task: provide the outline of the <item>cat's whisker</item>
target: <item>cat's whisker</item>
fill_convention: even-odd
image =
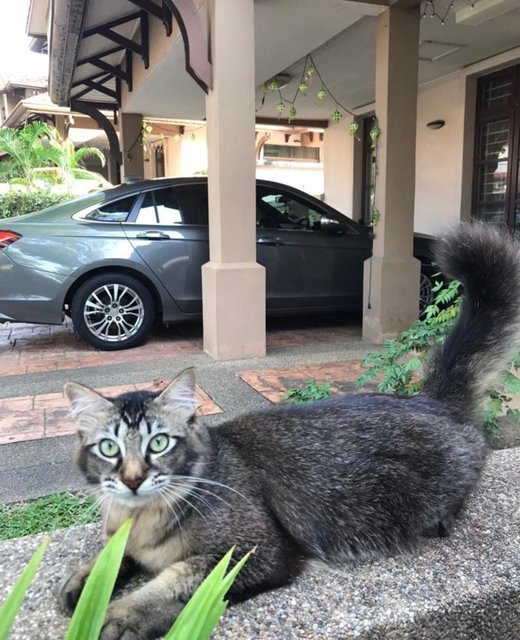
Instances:
[[[182,532],[182,527],[181,520],[178,515],[173,505],[168,501],[167,496],[163,495],[162,488],[160,488],[157,495],[159,496],[159,497],[173,514],[175,518],[178,525],[179,531]],[[182,509],[181,511],[181,517],[182,515]]]
[[[171,486],[166,486],[161,488],[166,493],[171,495],[176,498],[183,500],[186,503],[194,510],[198,513],[205,522],[208,523],[207,519],[202,512],[185,497],[178,493],[173,490]]]
[[[230,486],[216,481],[198,477],[196,476],[191,476],[177,475],[177,474],[172,476],[173,479],[186,479],[211,485],[226,489],[231,491],[235,493],[248,502],[252,505],[255,506],[253,502],[246,496],[237,490]]]
[[[172,486],[179,487],[190,487],[191,491],[201,492],[217,499],[228,506],[232,509],[234,508],[233,504],[223,498],[217,494],[211,491],[202,488],[195,485],[185,484],[187,485],[176,483]],[[193,495],[201,500],[202,500],[202,496],[197,496]],[[206,504],[210,505],[209,501],[205,500]]]
[[[194,498],[198,499],[202,504],[214,514],[218,512],[213,505],[209,501],[209,500],[204,497],[197,494],[196,491],[201,490],[195,486],[189,485],[175,484],[172,488],[189,489],[189,495]],[[213,496],[218,498],[220,496],[216,496],[207,490],[205,493]]]

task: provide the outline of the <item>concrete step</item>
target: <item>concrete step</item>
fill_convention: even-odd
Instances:
[[[264,594],[228,610],[215,635],[215,640],[316,640],[320,639],[405,640],[518,640],[520,634],[520,447],[492,453],[479,487],[469,502],[467,508],[448,539],[426,539],[415,552],[363,565],[332,570],[324,567],[311,567],[291,586]],[[55,593],[66,571],[94,552],[100,545],[99,527],[93,525],[55,532],[34,585],[29,593],[12,635],[12,640],[56,640],[63,637],[68,618],[58,609]],[[0,543],[0,603],[4,597],[37,546],[42,535]]]

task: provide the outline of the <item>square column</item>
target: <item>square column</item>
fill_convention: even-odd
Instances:
[[[142,142],[142,114],[120,113],[120,125],[122,157],[121,177],[123,181],[127,177],[144,178],[144,156]]]
[[[254,13],[254,0],[208,0],[211,60],[213,71],[213,89],[209,90],[206,105],[207,115],[210,261],[202,267],[204,350],[215,359],[229,359],[265,355],[265,269],[256,263],[256,221],[255,142],[254,132],[255,116]]]
[[[404,0],[395,4],[378,16],[376,36],[376,112],[380,133],[377,143],[377,167],[375,203],[381,217],[374,229],[373,257],[365,262],[364,279],[364,301],[363,336],[375,343],[383,343],[385,338],[395,336],[418,318],[420,262],[413,257],[413,241],[417,94],[418,76],[419,5],[410,8]]]

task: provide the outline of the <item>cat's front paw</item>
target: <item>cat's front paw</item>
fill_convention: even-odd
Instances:
[[[139,620],[133,607],[126,603],[124,597],[109,606],[99,640],[149,640],[154,636],[150,636],[148,630],[143,627],[145,623],[144,619]]]
[[[81,566],[70,575],[62,584],[59,591],[59,598],[64,607],[71,611],[75,608],[84,587],[86,581],[90,572],[90,567]]]

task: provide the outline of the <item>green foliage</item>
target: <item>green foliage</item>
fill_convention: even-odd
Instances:
[[[46,182],[53,184],[63,184],[70,187],[75,179],[97,179],[97,175],[86,170],[83,165],[83,160],[88,157],[97,157],[103,167],[106,161],[104,155],[99,149],[90,147],[75,149],[73,142],[69,140],[62,141],[55,128],[45,123],[33,122],[18,130],[6,128],[0,129],[0,151],[7,155],[10,160],[0,163],[0,178],[16,184],[23,184],[31,190]],[[45,168],[49,168],[49,175],[41,170]],[[57,173],[50,170],[57,169]]]
[[[65,640],[98,640],[132,526],[132,520],[128,519],[111,538],[99,555],[83,590],[66,633]],[[232,548],[221,560],[203,582],[185,606],[167,634],[164,640],[209,640],[228,603],[223,599],[251,553],[247,554],[226,574],[233,551]],[[47,538],[40,546],[29,563],[0,610],[0,640],[7,640],[7,636],[48,544]]]
[[[21,576],[8,596],[5,602],[0,608],[0,640],[6,640],[8,634],[24,598],[49,542],[47,537],[41,544],[24,570]]]
[[[0,540],[10,539],[71,526],[96,522],[100,520],[100,515],[96,508],[94,500],[90,497],[82,495],[75,495],[67,492],[50,495],[33,501],[0,505]]]
[[[284,395],[284,399],[292,402],[296,404],[308,402],[327,398],[332,395],[332,384],[329,382],[318,383],[315,379],[310,379],[305,382],[303,386],[289,389]]]
[[[165,640],[205,640],[209,639],[228,604],[224,599],[225,596],[239,572],[247,560],[251,552],[245,555],[233,568],[230,572],[225,574],[233,552],[232,548],[219,562],[204,581],[186,605],[165,637]]]
[[[68,628],[65,640],[97,640],[101,631],[106,613],[122,560],[133,521],[129,517],[111,538],[98,557],[94,567],[86,582]]]
[[[43,144],[44,139],[49,137],[53,128],[42,122],[33,122],[18,130],[6,128],[0,129],[0,151],[9,157],[7,169],[8,175],[12,178],[17,178],[29,186],[34,186],[34,169],[40,167],[51,166],[56,152],[48,145]]]
[[[415,322],[395,339],[385,341],[383,351],[369,353],[362,363],[368,369],[356,380],[356,386],[360,387],[378,378],[378,391],[383,392],[390,392],[402,395],[410,395],[419,391],[422,387],[423,364],[433,346],[441,342],[457,318],[460,310],[461,294],[461,284],[457,281],[445,282],[437,281],[432,289],[435,295],[433,304],[427,307],[423,318]],[[490,390],[483,411],[484,428],[488,431],[493,430],[497,424],[497,418],[501,415],[506,415],[520,424],[520,411],[509,406],[511,396],[520,392],[520,380],[512,372],[520,370],[520,351],[513,359],[508,369],[502,373],[498,388]]]
[[[70,199],[69,195],[53,193],[43,189],[36,189],[28,191],[20,191],[13,189],[0,196],[0,219],[12,217],[41,210],[64,201]]]

